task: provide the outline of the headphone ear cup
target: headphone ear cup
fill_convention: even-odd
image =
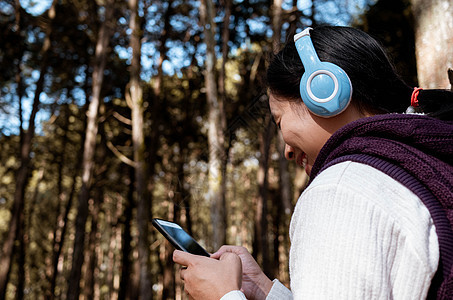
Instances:
[[[348,76],[341,68],[334,64],[326,62],[320,62],[317,69],[311,72],[305,72],[302,77],[300,83],[300,91],[301,97],[304,103],[311,112],[322,117],[331,117],[337,115],[346,109],[350,102],[352,94],[352,85]]]
[[[346,72],[338,66],[332,63],[326,62],[321,62],[318,57],[310,37],[310,32],[311,28],[307,28],[294,36],[295,45],[305,70],[300,82],[300,93],[303,101],[311,112],[319,116],[326,117],[331,117],[337,115],[346,109],[351,100],[352,94],[352,84]]]

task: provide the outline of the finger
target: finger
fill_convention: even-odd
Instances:
[[[229,252],[234,253],[238,255],[246,253],[248,253],[248,250],[245,248],[240,246],[224,245],[223,245],[215,253],[211,255],[211,258],[219,259],[224,253]]]
[[[218,259],[223,262],[224,262],[229,265],[235,265],[239,267],[240,268],[242,268],[242,262],[240,258],[237,254],[230,252],[226,252]]]
[[[230,260],[239,259],[239,257],[234,253],[230,252],[226,252],[222,254],[219,259],[221,261],[226,261]]]
[[[179,250],[175,250],[173,253],[173,260],[174,262],[184,266],[188,266],[192,263],[198,260],[200,256],[195,255],[185,252]]]
[[[224,245],[217,250],[217,251],[211,255],[211,258],[219,259],[222,254],[226,252],[233,252],[232,249],[232,248],[236,246]]]
[[[180,276],[181,280],[185,281],[184,280],[184,277],[187,270],[187,268],[182,268],[180,271]]]

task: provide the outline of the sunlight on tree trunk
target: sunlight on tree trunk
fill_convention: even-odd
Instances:
[[[100,27],[95,53],[92,90],[92,96],[87,115],[87,124],[83,155],[82,170],[82,185],[79,194],[79,200],[77,209],[76,226],[76,231],[74,243],[73,261],[70,275],[68,281],[67,299],[71,300],[75,300],[79,298],[80,289],[81,269],[83,264],[84,258],[85,227],[88,214],[88,201],[90,197],[90,191],[93,172],[96,143],[96,139],[98,131],[98,112],[101,101],[101,90],[103,82],[106,59],[111,31],[113,13],[114,9],[112,0],[108,2],[105,7],[105,20]]]
[[[225,207],[222,202],[222,155],[224,155],[224,150],[223,137],[224,131],[220,122],[224,113],[220,108],[215,74],[216,58],[214,33],[215,35],[214,10],[214,5],[212,0],[203,0],[200,9],[200,15],[202,23],[204,27],[204,40],[207,49],[204,75],[205,79],[206,95],[208,106],[208,142],[209,158],[208,193],[207,197],[211,207],[212,233],[213,241],[212,248],[216,250],[226,241],[226,232],[224,214]]]
[[[275,128],[269,114],[264,117],[264,126],[265,126],[259,134],[260,153],[259,162],[259,167],[257,176],[258,190],[259,192],[257,201],[255,221],[255,245],[253,250],[258,262],[260,262],[264,272],[268,276],[272,276],[272,268],[270,256],[270,242],[268,238],[269,231],[268,233],[269,224],[268,220],[269,176],[269,166],[270,146],[272,139],[275,134]]]
[[[137,202],[137,219],[139,234],[138,246],[139,250],[140,270],[140,299],[152,299],[152,284],[149,272],[149,258],[150,254],[149,247],[150,243],[149,238],[149,222],[151,215],[151,205],[146,186],[147,181],[146,176],[147,174],[144,156],[145,146],[144,140],[143,97],[140,75],[141,68],[140,64],[142,32],[140,26],[140,17],[138,13],[138,0],[129,0],[130,14],[131,12],[129,27],[131,29],[130,42],[130,46],[132,49],[132,58],[130,75],[129,90],[132,106],[132,134],[135,170],[135,182]]]
[[[417,69],[419,84],[421,88],[442,89],[449,89],[450,85],[447,73],[448,69],[453,67],[453,4],[451,0],[411,0],[415,22],[415,39],[416,47]]]

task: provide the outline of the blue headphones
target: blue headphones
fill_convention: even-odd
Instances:
[[[310,37],[309,31],[313,28],[308,28],[294,36],[295,45],[305,70],[300,82],[300,91],[301,97],[304,103],[311,112],[319,116],[328,118],[337,115],[346,109],[350,102],[352,94],[352,84],[346,72],[338,66],[332,63],[320,61],[317,55]]]

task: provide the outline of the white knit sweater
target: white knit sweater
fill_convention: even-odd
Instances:
[[[344,162],[333,166],[320,173],[300,197],[293,214],[290,229],[291,246],[290,253],[290,264],[291,292],[276,280],[267,299],[346,299],[425,299],[432,279],[437,269],[439,258],[439,247],[434,225],[429,212],[418,197],[405,187],[385,174],[369,166],[353,162]],[[224,296],[221,300],[246,299],[241,294],[236,292]]]

